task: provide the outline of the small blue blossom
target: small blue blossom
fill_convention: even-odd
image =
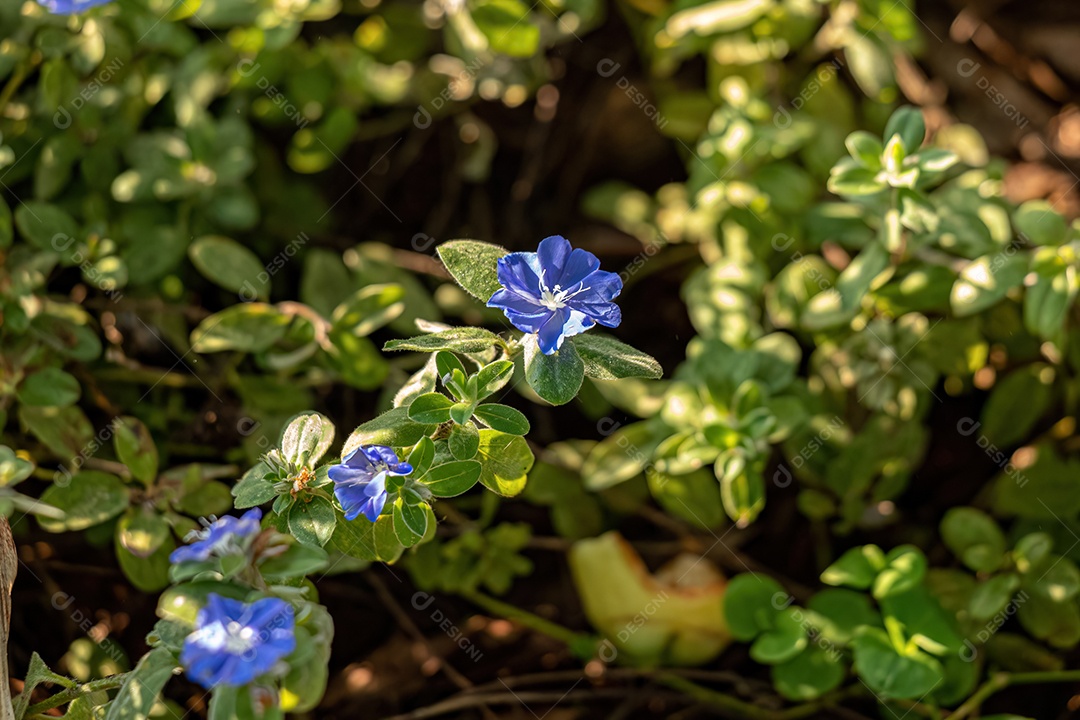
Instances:
[[[106,4],[113,0],[38,0],[41,5],[52,14],[76,14],[88,9],[94,7]]]
[[[185,640],[180,659],[188,677],[208,690],[220,685],[243,686],[270,671],[277,662],[292,652],[295,647],[295,621],[293,608],[289,603],[278,598],[262,598],[250,604],[209,593],[206,604],[197,614],[195,630]]]
[[[400,460],[391,448],[379,445],[365,445],[351,452],[344,458],[342,463],[329,468],[328,475],[335,484],[334,492],[342,507],[346,520],[352,520],[362,513],[371,521],[375,523],[387,500],[386,479],[388,475],[403,476],[410,474],[413,470],[412,466]]]
[[[612,301],[622,291],[622,281],[617,274],[599,270],[599,261],[595,255],[582,249],[573,249],[568,241],[559,235],[543,239],[535,253],[519,252],[511,253],[499,259],[497,269],[498,279],[502,286],[487,302],[488,306],[502,309],[512,324],[524,333],[536,333],[539,347],[547,355],[554,354],[561,346],[565,338],[582,333],[598,324],[613,328],[621,323],[621,311]]]
[[[202,531],[196,531],[190,534],[187,539],[196,541],[189,545],[180,547],[173,551],[169,559],[173,563],[192,561],[204,561],[212,557],[246,552],[244,541],[260,532],[261,509],[255,508],[247,512],[240,518],[225,516],[217,519],[210,523],[203,521],[206,526]]]

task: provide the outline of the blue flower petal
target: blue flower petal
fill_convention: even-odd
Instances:
[[[395,465],[391,465],[389,469],[389,474],[399,476],[405,476],[411,474],[414,469],[412,465],[406,462],[400,462]]]
[[[515,291],[504,288],[497,291],[487,302],[487,307],[493,307],[515,312],[524,315],[546,315],[550,312],[540,304],[535,297],[527,296]]]
[[[362,512],[371,522],[375,522],[381,514],[388,496],[384,493],[370,498],[362,507]]]
[[[590,252],[579,248],[571,252],[558,278],[555,282],[563,288],[569,288],[584,283],[585,279],[590,279],[588,285],[592,285],[592,274],[598,270],[600,264],[598,258]]]
[[[186,639],[179,659],[190,678],[209,690],[219,685],[240,686],[248,684],[269,671],[283,658],[295,649],[295,619],[292,605],[278,598],[264,598],[248,604],[211,593],[196,619],[196,629]]]
[[[399,462],[399,459],[395,452],[389,447],[380,445],[363,446],[364,453],[373,464],[377,465],[380,463],[388,465]]]
[[[553,354],[561,347],[564,337],[563,330],[571,312],[565,309],[558,309],[552,313],[551,317],[540,327],[537,336],[538,345],[543,353],[548,355]]]
[[[56,14],[74,14],[79,13],[90,8],[106,4],[112,0],[39,0],[40,4],[51,13]]]
[[[540,279],[550,289],[559,283],[572,250],[571,244],[564,237],[556,235],[545,238],[540,242],[536,254],[542,271]]]
[[[499,259],[497,265],[497,274],[500,284],[513,292],[529,296],[538,297],[540,293],[540,280],[541,270],[535,253],[518,252],[509,254]]]

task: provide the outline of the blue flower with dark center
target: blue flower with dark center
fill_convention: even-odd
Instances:
[[[106,4],[113,0],[38,0],[41,5],[52,14],[76,14],[88,9],[94,7]]]
[[[374,523],[382,511],[387,498],[386,479],[388,475],[403,476],[410,474],[414,469],[406,462],[402,462],[391,448],[379,445],[364,445],[345,456],[342,463],[329,468],[328,475],[335,485],[334,492],[342,507],[346,520],[353,520],[361,513]]]
[[[262,598],[250,604],[213,594],[208,594],[207,603],[197,614],[195,630],[185,640],[180,659],[188,677],[208,690],[220,685],[242,686],[269,672],[277,662],[292,652],[295,647],[295,621],[293,608],[289,603],[278,598]]]
[[[503,287],[492,295],[486,305],[502,309],[512,324],[523,332],[536,334],[538,345],[544,354],[553,355],[561,346],[565,338],[582,333],[598,324],[613,328],[621,323],[621,311],[612,301],[622,291],[622,281],[617,274],[599,270],[599,261],[595,255],[582,249],[573,249],[568,241],[559,235],[543,239],[535,253],[519,252],[511,253],[499,259],[497,269],[498,280]]]
[[[170,556],[170,562],[175,563],[190,561],[205,561],[212,556],[217,557],[233,554],[243,554],[247,549],[246,541],[260,532],[261,509],[255,508],[247,512],[240,518],[225,516],[209,522],[203,520],[204,530],[191,532],[186,540],[196,540],[189,545],[180,547],[173,551]]]

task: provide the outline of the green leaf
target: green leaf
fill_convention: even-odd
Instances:
[[[245,473],[241,479],[232,487],[231,492],[235,500],[235,508],[244,509],[264,504],[277,496],[273,483],[264,477],[271,470],[264,462],[260,461]]]
[[[922,551],[912,545],[904,545],[893,549],[885,556],[886,566],[875,578],[872,591],[873,596],[879,600],[897,594],[905,592],[921,584],[927,568],[926,558]]]
[[[229,486],[221,482],[211,480],[201,481],[198,487],[186,491],[184,495],[174,502],[175,507],[180,511],[192,517],[207,517],[213,515],[220,515],[232,509],[233,504]]]
[[[739,574],[730,581],[724,595],[724,611],[732,637],[742,642],[752,641],[761,633],[773,626],[773,618],[790,603],[791,598],[775,580],[757,573]]]
[[[481,462],[474,460],[459,460],[445,463],[435,466],[428,470],[420,480],[436,497],[453,497],[462,494],[472,488],[481,477],[482,469]]]
[[[584,364],[573,344],[566,342],[559,351],[552,355],[546,355],[540,349],[535,335],[527,335],[523,338],[525,375],[530,386],[541,398],[554,405],[563,405],[576,397],[584,379]]]
[[[366,336],[400,316],[405,307],[405,292],[402,286],[395,284],[376,284],[362,288],[336,307],[333,313],[334,330],[357,336]]]
[[[879,602],[886,626],[897,623],[902,627],[905,634],[912,637],[922,649],[939,654],[947,652],[958,652],[963,647],[963,639],[957,625],[955,613],[944,609],[939,599],[924,585],[917,585],[908,590],[882,598]]]
[[[428,470],[431,466],[434,460],[436,451],[434,443],[430,437],[424,437],[416,444],[410,453],[407,461],[413,467],[412,477],[422,477]]]
[[[884,134],[884,139],[887,143],[894,135],[899,135],[907,154],[914,154],[921,146],[925,137],[926,130],[922,112],[919,108],[911,106],[902,106],[895,111],[887,122]]]
[[[332,541],[335,548],[346,555],[364,560],[392,563],[398,559],[403,552],[403,548],[394,531],[392,517],[388,515],[381,515],[375,524],[362,515],[352,521],[347,521],[339,512]]]
[[[1013,215],[1013,220],[1019,232],[1026,237],[1034,244],[1040,246],[1059,246],[1067,240],[1068,228],[1064,217],[1055,210],[1051,204],[1044,200],[1030,200],[1020,205]]]
[[[305,618],[296,625],[297,646],[294,657],[301,656],[309,658],[303,663],[291,662],[289,673],[281,680],[280,711],[298,715],[311,713],[324,697],[329,673],[329,663],[334,632],[334,623],[329,613],[324,607],[309,603],[306,607]]]
[[[514,363],[509,360],[499,360],[486,365],[476,373],[477,383],[476,399],[483,399],[498,391],[508,383],[513,374]]]
[[[887,185],[878,178],[877,173],[863,167],[838,165],[833,170],[827,183],[828,190],[837,195],[852,197],[858,197],[877,194],[885,190]]]
[[[807,602],[807,611],[810,622],[820,632],[822,637],[830,643],[837,646],[843,646],[848,644],[859,626],[866,625],[880,626],[882,621],[880,615],[866,594],[847,589],[831,588],[817,593]]]
[[[407,407],[399,407],[388,411],[361,425],[346,440],[342,453],[343,457],[362,445],[374,444],[395,447],[410,447],[432,432],[434,426],[418,423],[409,419]]]
[[[1036,363],[1014,370],[999,380],[994,387],[982,413],[982,433],[997,447],[1008,447],[1024,440],[1049,409],[1055,398],[1052,382],[1055,376],[1053,368],[1044,363]]]
[[[879,571],[885,567],[885,556],[879,548],[873,544],[849,549],[835,562],[828,567],[821,574],[821,581],[829,585],[850,587],[860,590],[868,589],[873,583]]]
[[[426,504],[408,505],[400,495],[394,502],[392,514],[394,531],[402,545],[407,548],[416,545],[422,540],[428,529],[428,513],[430,509]]]
[[[40,500],[63,511],[66,515],[60,519],[40,517],[39,522],[43,529],[52,532],[82,530],[105,521],[119,514],[129,506],[129,490],[117,476],[102,472],[86,470],[75,474],[66,486],[52,485],[42,493]]]
[[[306,545],[322,547],[330,540],[335,531],[336,515],[333,505],[327,499],[317,496],[312,496],[309,502],[299,501],[293,504],[288,515],[288,524],[289,530],[298,541]]]
[[[330,317],[338,303],[352,291],[353,281],[349,270],[338,253],[312,247],[304,254],[302,275],[300,280],[299,295],[301,301],[325,317]]]
[[[881,169],[881,157],[884,151],[883,143],[880,139],[865,131],[856,131],[847,136],[845,144],[852,158],[856,160],[861,166],[875,172]]]
[[[745,527],[754,521],[765,506],[765,493],[764,479],[759,469],[747,461],[739,449],[727,451],[718,458],[714,466],[714,471],[719,482],[724,509],[738,527]]]
[[[637,422],[617,429],[596,445],[585,459],[581,472],[585,488],[593,492],[604,490],[629,480],[640,474],[651,464],[652,454],[658,443],[651,424],[645,422]]]
[[[728,2],[689,6],[673,14],[666,23],[664,30],[670,38],[677,40],[691,33],[701,38],[742,29],[749,26],[772,9],[774,5],[773,0],[729,0]]]
[[[206,604],[209,594],[214,593],[232,599],[242,600],[249,594],[250,588],[235,583],[215,579],[211,580],[200,580],[178,584],[164,591],[158,599],[157,614],[161,619],[178,623],[193,629],[199,610]]]
[[[1019,604],[1018,616],[1022,625],[1032,636],[1058,648],[1071,648],[1080,642],[1080,609],[1075,602],[1057,602],[1049,599],[1040,594],[1033,593],[1023,604]]]
[[[897,653],[884,630],[864,626],[857,632],[853,641],[854,657],[854,669],[871,690],[887,698],[898,699],[919,699],[929,692],[942,680],[943,670],[939,662],[927,654],[917,650],[908,656]]]
[[[865,247],[840,274],[837,278],[835,286],[840,296],[842,307],[846,310],[852,310],[859,307],[866,295],[875,284],[875,280],[884,272],[891,272],[889,252],[880,244],[876,243]]]
[[[976,314],[988,309],[1003,299],[1009,291],[1020,286],[1028,269],[1028,259],[1026,255],[1013,250],[1011,254],[1006,250],[995,254],[985,255],[972,261],[962,270],[951,291],[950,300],[952,309],[957,318]]]
[[[1034,590],[1036,594],[1041,595],[1047,599],[1056,603],[1066,603],[1072,601],[1080,591],[1080,572],[1073,561],[1067,558],[1054,555],[1048,555],[1043,563],[1046,569],[1036,568],[1037,578],[1026,578],[1026,585]]]
[[[1014,573],[1004,573],[992,577],[978,586],[972,595],[968,608],[972,618],[980,622],[988,621],[1000,612],[1004,610],[1020,586],[1020,580]]]
[[[170,581],[170,565],[169,556],[175,548],[175,542],[171,535],[167,535],[163,543],[147,557],[141,557],[133,554],[123,547],[120,536],[121,524],[118,523],[114,543],[114,548],[118,562],[124,574],[135,587],[144,592],[150,593],[157,592],[168,586]]]
[[[125,464],[135,478],[147,486],[151,486],[156,479],[159,461],[157,448],[149,431],[143,423],[135,417],[125,416],[114,421],[114,448],[120,461]]]
[[[268,349],[284,336],[290,319],[274,306],[263,303],[239,303],[203,319],[191,334],[192,351],[200,353],[210,353],[232,350],[244,352],[261,352]]]
[[[450,329],[411,338],[390,340],[382,348],[387,351],[411,351],[424,352],[445,351],[467,353],[482,352],[501,342],[498,336],[486,329],[475,327],[463,327]]]
[[[248,301],[257,299],[266,301],[269,297],[270,285],[270,275],[256,254],[236,241],[227,237],[210,235],[197,238],[188,248],[189,257],[196,268],[203,276],[223,288],[232,292],[240,293],[241,299]]]
[[[717,527],[724,523],[726,517],[719,487],[713,474],[706,469],[700,469],[686,474],[670,475],[656,471],[647,473],[648,486],[653,497],[668,513],[706,530]]]
[[[570,338],[583,363],[585,376],[601,380],[614,380],[626,378],[642,378],[657,379],[663,376],[663,371],[659,363],[650,356],[609,336],[593,333],[587,333]]]
[[[22,720],[28,707],[30,706],[34,691],[41,683],[53,683],[65,688],[73,688],[76,683],[70,679],[52,672],[36,652],[32,652],[28,668],[24,678],[22,692],[14,698],[12,704],[15,720]]]
[[[800,609],[788,607],[773,615],[771,626],[759,635],[750,647],[750,655],[756,662],[773,665],[791,660],[807,647],[808,641]]]
[[[804,702],[816,699],[838,687],[846,675],[846,669],[838,654],[833,654],[816,644],[812,644],[803,651],[788,661],[772,666],[772,681],[778,692],[787,699],[796,702]]]
[[[259,571],[264,578],[271,582],[284,582],[309,575],[324,570],[329,564],[329,556],[325,550],[316,546],[298,543],[289,546],[285,552],[266,559],[259,566]]]
[[[81,457],[86,452],[94,436],[93,426],[80,408],[74,405],[62,408],[50,407],[33,407],[21,405],[18,412],[19,419],[53,454],[66,461]]]
[[[530,18],[531,8],[518,0],[481,0],[472,11],[472,16],[478,29],[485,35],[494,51],[518,58],[530,58],[536,54],[540,43],[540,27]],[[440,253],[445,245],[440,248]]]
[[[0,487],[10,487],[28,478],[33,472],[34,467],[33,463],[20,457],[9,447],[5,445],[0,445]]]
[[[1049,554],[1053,547],[1053,540],[1048,534],[1041,532],[1035,532],[1024,536],[1017,541],[1012,552],[1013,559],[1018,570],[1022,573],[1028,573],[1042,562]]]
[[[423,394],[414,399],[408,408],[408,415],[409,419],[419,423],[430,424],[439,424],[450,420],[450,408],[455,404],[449,397],[437,392]]]
[[[362,390],[372,390],[383,384],[389,373],[389,365],[376,346],[369,338],[357,336],[331,329],[330,336],[331,345],[327,353],[333,367],[347,384]]]
[[[219,685],[212,690],[207,715],[207,720],[236,720],[239,716],[237,710],[239,692],[250,693],[250,689],[243,687],[238,687]]]
[[[128,675],[115,698],[109,705],[105,720],[145,720],[151,715],[150,711],[159,700],[159,695],[179,663],[173,653],[163,647],[153,649],[139,661],[134,670]]]
[[[529,431],[530,425],[525,415],[514,408],[499,404],[490,403],[480,405],[474,409],[473,415],[490,428],[508,434],[525,436]]]
[[[457,460],[469,460],[475,456],[479,448],[479,434],[477,428],[470,421],[465,424],[455,424],[451,429],[450,434],[447,439],[451,453]]]
[[[444,243],[438,247],[437,252],[445,267],[461,287],[482,302],[487,302],[501,286],[497,276],[497,260],[507,254],[507,250],[497,245],[471,240],[455,240]]]
[[[452,403],[449,411],[450,419],[458,425],[463,425],[468,422],[472,415],[473,407],[470,403],[464,402]]]
[[[462,376],[468,376],[468,373],[464,365],[461,361],[454,353],[446,351],[437,351],[434,356],[437,370],[437,374],[440,379],[453,374],[455,370],[461,373]]]
[[[0,198],[0,248],[6,248],[10,247],[14,239],[13,218],[12,212],[9,205],[4,199]]]
[[[24,239],[39,250],[50,251],[59,251],[79,236],[79,227],[71,215],[56,205],[31,200],[19,204],[14,213],[15,225]]]
[[[1068,265],[1052,275],[1035,274],[1035,282],[1026,288],[1023,301],[1024,321],[1025,326],[1032,334],[1045,339],[1058,340],[1063,328],[1080,286],[1080,280],[1074,267]]]
[[[306,412],[294,416],[283,430],[280,443],[281,453],[285,460],[300,468],[313,468],[330,448],[335,437],[335,426],[329,419],[317,412]]]
[[[17,397],[21,404],[33,406],[45,406],[64,407],[74,404],[79,398],[81,394],[81,388],[77,379],[59,368],[47,367],[31,374],[18,386]]]
[[[479,431],[480,443],[477,457],[482,463],[480,482],[491,491],[501,496],[512,497],[518,494],[524,489],[527,479],[527,475],[536,459],[524,438],[499,432],[491,429],[483,429]]]
[[[941,531],[944,543],[971,569],[977,572],[992,572],[1000,567],[1004,559],[1005,547],[1005,537],[995,521],[987,514],[974,508],[966,507],[951,508],[945,515],[941,523]]]
[[[117,525],[117,538],[121,547],[136,557],[144,558],[148,557],[164,544],[171,534],[169,526],[162,516],[145,506],[131,508],[122,516]]]

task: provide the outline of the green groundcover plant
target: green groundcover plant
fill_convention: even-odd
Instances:
[[[609,8],[587,0],[351,3],[334,0],[18,0],[0,5],[0,503],[19,541],[28,514],[45,533],[70,533],[91,547],[111,547],[126,582],[160,598],[147,652],[133,663],[73,644],[63,677],[33,653],[20,692],[0,717],[145,718],[173,709],[166,685],[177,674],[208,692],[207,716],[219,720],[317,712],[328,685],[335,620],[320,602],[318,580],[382,563],[402,565],[421,592],[453,594],[564,644],[576,664],[619,665],[728,716],[773,719],[824,716],[838,707],[931,718],[974,718],[999,689],[1080,680],[1069,664],[1080,641],[1080,481],[1074,456],[1080,344],[1076,326],[1080,229],[1043,200],[1014,205],[1003,197],[1004,162],[989,156],[977,130],[956,123],[929,134],[921,110],[901,104],[894,61],[921,51],[917,19],[904,4],[863,0],[729,0],[618,4],[657,103],[630,92],[622,64],[606,57],[595,67],[682,153],[687,177],[650,193],[618,181],[594,185],[580,201],[583,212],[640,240],[642,253],[619,269],[555,234],[520,253],[479,239],[427,243],[446,281],[435,288],[371,238],[339,254],[318,240],[343,226],[329,174],[349,166],[341,158],[362,139],[456,122],[464,149],[460,173],[478,181],[489,176],[498,133],[471,112],[477,102],[519,107],[561,72],[548,55],[600,25]],[[564,626],[497,597],[533,577],[532,527],[499,514],[511,502],[544,509],[566,555],[590,628]],[[793,496],[799,524],[813,536],[814,588],[748,564],[727,580],[708,556],[728,533],[768,528],[774,500]],[[678,265],[682,299],[695,334],[671,368],[625,342],[638,321],[617,304],[647,275]],[[911,486],[934,443],[975,448],[993,475],[940,517],[927,519]],[[693,552],[652,573],[623,538],[641,517],[678,536]],[[746,655],[739,673],[769,678],[769,697],[695,681],[678,666],[709,664],[724,652]],[[539,447],[524,409],[591,418],[597,432]],[[317,406],[342,387],[371,399],[368,419],[350,432]],[[176,432],[227,413],[230,446],[200,454]],[[985,394],[980,410],[944,426],[935,414],[948,401]],[[678,80],[684,65],[705,69],[701,88]],[[145,342],[163,349],[165,367],[142,363]],[[355,618],[336,617],[339,637]]]

